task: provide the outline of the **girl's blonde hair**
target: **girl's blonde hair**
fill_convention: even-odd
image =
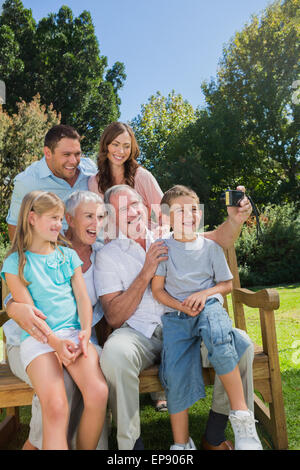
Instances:
[[[31,246],[33,239],[33,230],[32,226],[29,222],[29,213],[32,211],[41,216],[45,213],[60,207],[65,213],[65,207],[63,201],[54,193],[37,190],[25,195],[22,202],[19,213],[17,225],[11,247],[5,257],[6,259],[10,254],[17,252],[19,256],[19,264],[18,273],[21,280],[26,286],[29,284],[24,277],[24,269],[26,262],[26,257],[25,253]],[[57,242],[51,244],[56,248],[58,244],[67,244],[66,240],[60,233]]]

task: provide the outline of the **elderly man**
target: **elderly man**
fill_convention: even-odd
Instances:
[[[125,185],[111,187],[105,194],[105,200],[111,215],[115,215],[116,238],[102,248],[97,255],[94,275],[96,290],[101,300],[106,320],[115,329],[106,342],[100,359],[101,367],[109,385],[109,394],[110,404],[117,427],[118,446],[120,450],[142,449],[143,445],[140,435],[139,400],[139,375],[141,371],[159,361],[162,345],[161,317],[165,308],[153,298],[150,283],[160,261],[166,259],[167,250],[161,241],[154,241],[153,235],[146,227],[146,214],[140,197],[135,190]],[[216,380],[212,408],[202,446],[207,449],[231,449],[231,444],[225,441],[224,432],[227,422],[229,407],[227,396],[219,380]],[[251,206],[245,197],[240,208],[229,208],[229,217],[218,229],[205,235],[225,248],[231,246],[239,234],[243,223],[251,213]],[[253,348],[250,344],[240,362],[240,369],[249,410],[253,408],[252,362],[253,358]]]

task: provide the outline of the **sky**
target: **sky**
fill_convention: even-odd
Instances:
[[[117,61],[124,62],[127,78],[123,87],[119,94],[122,102],[120,108],[121,113],[120,121],[128,122],[140,113],[142,104],[146,104],[151,95],[159,91],[166,97],[173,89],[195,107],[206,105],[201,90],[201,84],[204,80],[208,81],[216,75],[223,48],[237,32],[242,30],[246,23],[250,22],[252,14],[260,14],[272,2],[268,0],[84,0],[53,0],[49,1],[33,0],[22,0],[24,7],[31,9],[34,19],[38,21],[52,12],[56,13],[62,5],[68,5],[72,10],[74,16],[78,16],[84,10],[88,10],[91,14],[100,49],[100,54],[107,56],[109,68]]]

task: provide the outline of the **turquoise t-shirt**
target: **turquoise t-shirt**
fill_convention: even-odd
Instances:
[[[26,251],[25,254],[27,260],[24,269],[24,277],[30,284],[26,287],[30,293],[36,307],[42,311],[47,317],[46,321],[50,328],[54,331],[65,328],[80,328],[76,302],[72,288],[71,279],[74,273],[75,269],[83,264],[76,252],[69,248],[61,246],[48,255],[42,255]],[[1,276],[5,279],[5,273],[18,275],[19,256],[17,252],[14,252],[4,261],[1,272]],[[30,335],[23,330],[21,337],[21,342]]]

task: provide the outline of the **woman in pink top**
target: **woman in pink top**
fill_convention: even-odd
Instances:
[[[94,176],[90,177],[88,184],[89,190],[95,192],[103,197],[105,191],[114,185],[121,184],[126,184],[134,188],[142,197],[144,204],[148,211],[149,226],[150,228],[151,216],[155,215],[155,222],[159,223],[160,210],[159,206],[163,193],[159,185],[153,175],[147,170],[137,163],[137,158],[140,153],[138,145],[132,129],[127,124],[119,122],[112,122],[104,131],[101,138],[98,160],[98,173]]]

